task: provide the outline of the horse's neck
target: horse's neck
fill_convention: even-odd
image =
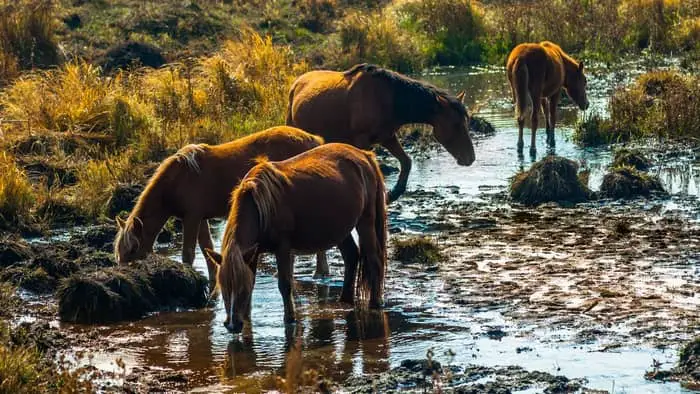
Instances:
[[[142,195],[132,213],[132,216],[139,218],[143,225],[142,230],[142,244],[149,245],[151,248],[157,236],[167,220],[171,215],[164,208],[160,202],[159,191],[152,188]]]

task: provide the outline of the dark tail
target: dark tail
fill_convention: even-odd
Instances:
[[[368,289],[371,282],[376,280],[380,290],[380,295],[383,299],[384,285],[387,268],[387,222],[386,199],[387,193],[382,173],[378,163],[373,153],[367,152],[368,161],[371,165],[373,170],[373,177],[376,184],[375,191],[375,230],[377,246],[379,254],[378,267],[367,267],[366,256],[362,256],[362,247],[360,244],[361,254],[358,279],[358,289]]]
[[[296,81],[292,84],[292,85],[289,92],[288,103],[286,118],[286,125],[290,126],[294,126],[293,122],[292,111],[293,100],[295,95]]]
[[[514,67],[514,73],[513,88],[515,95],[515,99],[516,115],[518,120],[523,120],[530,116],[534,108],[533,105],[529,90],[529,71],[527,65],[517,62]]]

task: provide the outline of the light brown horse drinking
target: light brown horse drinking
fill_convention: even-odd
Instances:
[[[356,292],[362,296],[368,289],[370,307],[381,307],[386,264],[386,209],[384,180],[373,154],[346,144],[330,143],[313,149],[281,162],[262,161],[249,172],[233,194],[231,209],[224,235],[221,255],[207,250],[208,259],[219,266],[217,278],[227,315],[225,325],[231,332],[240,332],[244,321],[250,318],[251,300],[258,260],[261,253],[274,253],[277,265],[279,289],[283,298],[285,323],[295,321],[295,310],[292,295],[293,273],[293,252],[310,253],[323,251],[335,245],[339,247],[345,264],[344,281],[340,301],[354,303]],[[354,227],[359,237],[359,249],[351,234]]]
[[[584,62],[578,62],[569,56],[557,45],[547,41],[539,43],[526,43],[516,46],[510,54],[506,63],[507,74],[510,84],[515,105],[519,129],[519,137],[517,145],[518,153],[522,155],[523,145],[523,128],[527,117],[531,117],[531,126],[532,130],[530,152],[531,156],[536,156],[536,131],[538,127],[538,118],[541,106],[545,115],[547,138],[547,143],[553,147],[555,143],[554,130],[556,119],[556,108],[563,88],[569,96],[582,110],[586,110],[589,104],[586,94],[587,81],[584,72]]]
[[[469,122],[467,110],[463,104],[464,92],[455,97],[431,85],[373,65],[359,64],[344,72],[321,70],[308,72],[297,79],[290,88],[287,124],[298,127],[321,136],[328,142],[341,142],[351,144],[362,149],[368,149],[375,144],[380,144],[399,160],[401,167],[398,181],[390,193],[389,200],[394,201],[405,191],[412,161],[402,148],[396,134],[400,127],[407,124],[428,124],[433,126],[435,137],[457,161],[459,165],[470,166],[475,158],[473,145],[469,132]]]
[[[183,262],[192,265],[195,255],[195,247],[198,240],[202,250],[214,248],[207,219],[226,216],[230,208],[230,194],[245,175],[254,165],[257,157],[264,155],[273,160],[282,160],[318,146],[323,143],[321,138],[292,127],[280,126],[261,131],[225,144],[215,145],[200,144],[186,146],[165,160],[159,167],[140,196],[135,207],[125,221],[117,218],[119,230],[115,240],[115,256],[118,263],[123,264],[142,258],[152,251],[155,239],[168,219],[173,216],[183,219]],[[215,281],[216,267],[208,265],[210,280]],[[325,253],[320,260],[320,264],[325,264]]]

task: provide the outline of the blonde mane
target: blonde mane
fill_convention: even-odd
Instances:
[[[197,173],[201,173],[201,169],[196,155],[204,152],[206,144],[191,144],[183,147],[174,154],[171,157],[173,161],[184,163],[188,167]]]

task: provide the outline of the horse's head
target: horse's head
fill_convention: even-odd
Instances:
[[[456,99],[451,99],[441,96],[437,96],[438,105],[438,109],[432,123],[434,130],[434,134],[439,143],[444,146],[451,155],[456,158],[459,165],[468,166],[474,162],[475,158],[474,148],[469,131],[469,117],[466,108],[463,104],[464,96],[464,92],[461,92]]]
[[[243,328],[244,320],[249,320],[250,316],[254,278],[253,272],[245,262],[241,251],[235,244],[227,248],[224,256],[206,248],[206,258],[217,266],[217,285],[222,296],[226,312],[226,317],[224,324],[227,330],[233,333],[240,333]]]
[[[143,242],[143,223],[138,217],[134,216],[125,221],[119,217],[116,218],[118,229],[114,244],[115,261],[120,265],[128,264],[128,262],[144,258],[151,251],[147,242]]]
[[[585,110],[589,108],[589,103],[586,92],[587,84],[587,80],[584,71],[584,63],[580,62],[571,69],[566,72],[565,84],[564,86],[567,93],[572,100],[578,105],[581,110]]]

